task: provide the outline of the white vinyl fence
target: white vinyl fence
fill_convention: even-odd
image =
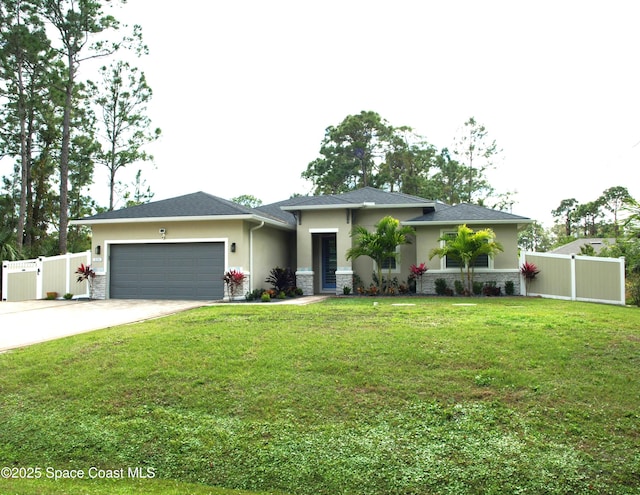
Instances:
[[[527,252],[521,254],[521,264],[527,261],[535,264],[541,272],[527,287],[521,282],[521,293],[526,295],[571,300],[625,305],[625,267],[624,258],[607,258],[560,254]],[[2,262],[2,301],[15,301],[41,299],[45,298],[48,292],[56,292],[58,297],[71,292],[76,297],[89,297],[89,288],[86,282],[78,283],[75,272],[81,263],[91,264],[91,251],[86,252],[12,262]]]
[[[76,271],[82,262],[86,265],[91,263],[91,251],[62,255],[51,257],[42,257],[30,260],[10,261],[2,261],[2,301],[20,301],[46,298],[48,293],[56,292],[59,299],[68,293],[78,297],[89,297],[89,290],[87,282],[78,283]]]
[[[527,287],[522,283],[522,294],[537,296],[560,299],[625,305],[625,258],[611,258],[543,253],[526,252],[521,254],[521,265],[525,261],[535,264],[540,272]]]

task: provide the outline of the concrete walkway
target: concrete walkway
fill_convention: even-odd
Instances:
[[[128,300],[110,299],[108,300],[75,301],[57,300],[38,300],[18,302],[0,302],[0,352],[72,335],[166,316],[197,307],[230,304],[221,302],[196,301],[148,300]],[[284,304],[309,304],[328,298],[324,296],[309,296],[267,303],[255,303],[266,306]]]

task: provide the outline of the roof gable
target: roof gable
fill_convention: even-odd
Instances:
[[[254,213],[252,209],[203,192],[198,192],[182,196],[143,204],[123,209],[104,212],[85,219],[86,220],[104,220],[154,218],[215,216],[228,215],[250,215]]]

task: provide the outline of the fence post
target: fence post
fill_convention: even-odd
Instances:
[[[621,302],[620,300],[621,305],[626,305],[626,278],[625,261],[625,257],[623,256],[619,258],[620,264],[620,273],[621,289],[620,287],[621,293]]]
[[[65,294],[70,292],[70,280],[71,276],[70,272],[71,262],[71,255],[68,253],[66,253],[65,258],[65,275],[66,273],[65,282]]]
[[[3,261],[2,264],[2,292],[1,299],[2,301],[6,301],[8,297],[7,290],[8,292],[8,264]]]
[[[36,299],[44,299],[43,286],[43,268],[44,264],[42,255],[35,260],[36,262]]]
[[[577,292],[576,269],[576,255],[571,253],[570,266],[571,292],[571,300],[576,302],[577,298]]]
[[[521,271],[519,271],[520,281],[520,294],[521,296],[525,296],[527,295],[526,290],[527,290],[526,285],[526,281],[523,276]],[[519,260],[519,269],[526,261],[526,253],[523,249],[520,253]]]

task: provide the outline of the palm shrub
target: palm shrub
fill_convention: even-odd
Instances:
[[[474,269],[477,259],[481,256],[486,255],[492,258],[499,252],[503,251],[502,245],[496,241],[494,232],[490,228],[474,231],[466,225],[460,225],[456,236],[452,237],[446,234],[437,239],[442,243],[441,247],[432,249],[430,253],[430,259],[436,256],[442,257],[448,257],[459,263],[461,280],[464,286],[466,281],[466,293],[471,294],[473,289]]]
[[[78,283],[81,283],[86,280],[88,284],[89,288],[89,298],[92,299],[93,297],[93,282],[96,276],[95,272],[90,265],[86,265],[82,262],[75,272],[78,275],[77,280]]]
[[[425,273],[429,270],[424,262],[419,265],[412,264],[410,267],[410,271],[411,273],[410,277],[416,280],[420,280],[420,293],[424,292],[423,291],[423,277]]]
[[[351,234],[354,239],[354,246],[347,251],[346,256],[346,260],[356,259],[362,256],[370,257],[376,263],[376,277],[378,289],[382,290],[382,284],[383,278],[382,274],[383,264],[392,260],[398,261],[398,254],[396,250],[399,245],[410,244],[411,240],[409,236],[413,235],[415,232],[413,228],[409,226],[400,226],[399,220],[387,215],[379,221],[375,226],[375,232],[370,232],[364,226],[355,225]],[[391,280],[391,265],[389,262],[387,280]]]
[[[245,274],[237,270],[233,269],[226,272],[223,277],[223,280],[227,288],[228,295],[230,300],[234,299],[237,293],[238,289],[241,289],[244,281],[246,277]]]
[[[270,272],[269,276],[265,280],[268,284],[269,282],[278,295],[281,292],[288,292],[294,290],[296,285],[295,276],[291,268],[274,267]]]
[[[537,266],[533,263],[525,261],[520,268],[520,272],[525,280],[525,296],[528,292],[529,286],[531,282],[535,279],[536,275],[540,272]]]

